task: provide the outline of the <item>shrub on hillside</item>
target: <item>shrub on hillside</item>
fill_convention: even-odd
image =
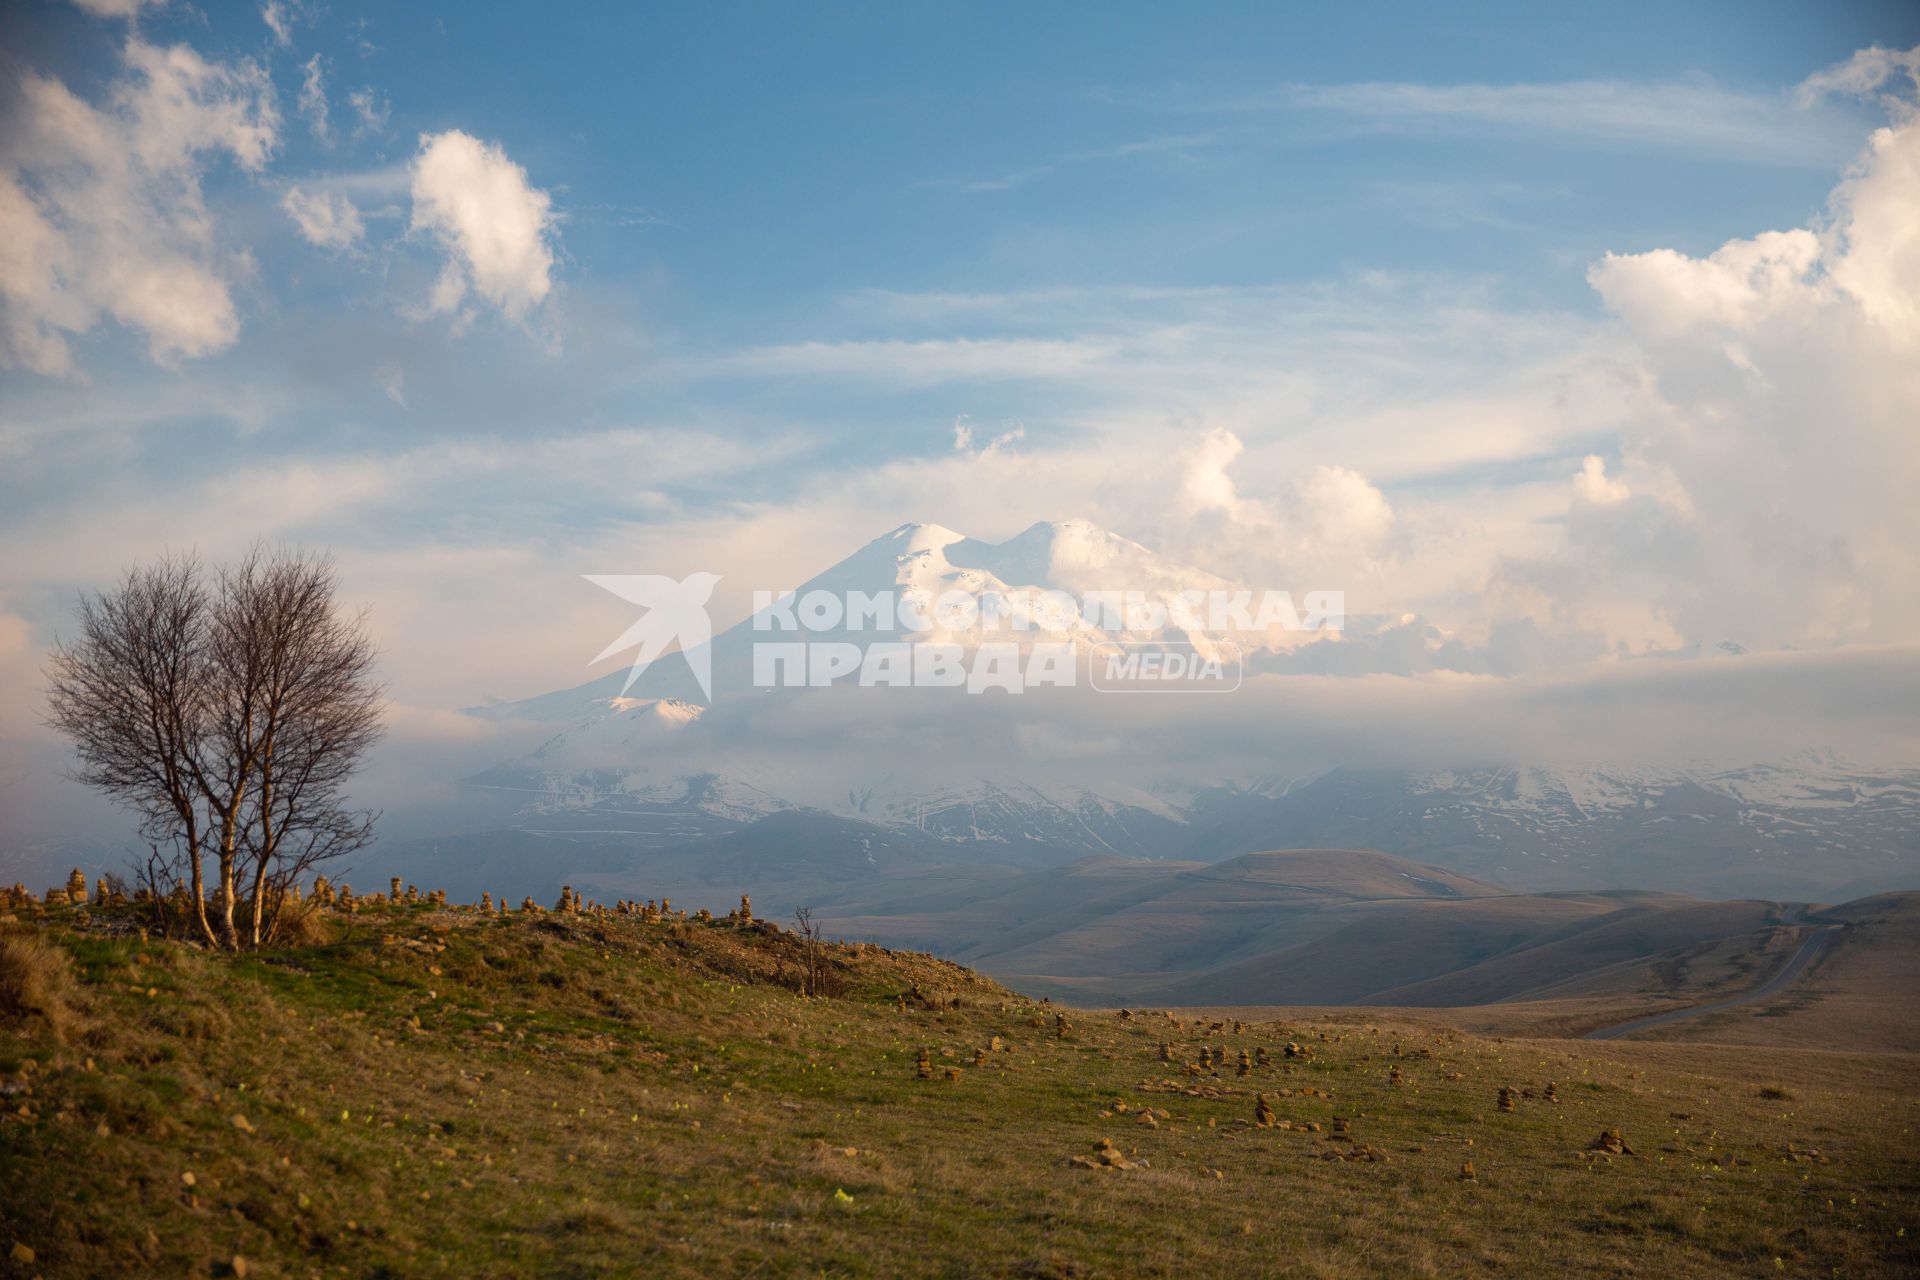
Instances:
[[[0,1022],[15,1024],[37,1017],[44,1019],[59,1036],[72,1027],[77,1018],[72,1001],[74,985],[71,963],[65,950],[38,937],[15,933],[0,935]]]

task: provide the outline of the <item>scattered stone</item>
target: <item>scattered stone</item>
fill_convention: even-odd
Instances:
[[[1556,1084],[1550,1081],[1546,1085],[1543,1094],[1543,1099],[1549,1103],[1557,1104],[1559,1101]]]
[[[961,1079],[963,1073],[961,1068],[953,1066],[949,1066],[945,1068],[946,1079],[950,1082],[956,1082]]]
[[[12,1261],[21,1265],[32,1265],[36,1259],[36,1251],[23,1243],[16,1241],[12,1246],[9,1257]]]
[[[1002,1037],[997,1034],[991,1037],[989,1044],[989,1049],[994,1052],[1005,1052],[1007,1047]]]
[[[243,1113],[235,1113],[230,1118],[230,1122],[234,1128],[252,1135],[258,1131]]]
[[[1476,1182],[1477,1178],[1472,1161],[1467,1161],[1462,1163],[1458,1176],[1460,1181],[1471,1182]]]
[[[1114,1146],[1110,1139],[1103,1138],[1096,1144],[1092,1156],[1076,1155],[1070,1158],[1069,1164],[1074,1167],[1096,1170],[1108,1169],[1129,1170],[1139,1167]]]

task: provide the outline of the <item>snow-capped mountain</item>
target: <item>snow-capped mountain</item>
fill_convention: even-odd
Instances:
[[[754,645],[784,639],[860,645],[903,640],[975,648],[983,643],[1070,644],[1083,651],[1102,642],[1125,641],[1131,646],[1176,645],[1211,654],[1227,639],[1243,650],[1269,650],[1338,637],[1334,632],[1290,631],[1273,625],[1257,631],[1220,632],[1185,593],[1245,590],[1215,575],[1167,560],[1146,547],[1081,520],[1038,523],[1001,544],[978,540],[936,524],[908,523],[890,531],[790,592],[795,601],[816,593],[835,600],[876,599],[917,602],[926,626],[902,627],[898,608],[881,617],[843,618],[797,632],[780,632],[785,610],[776,605],[723,631],[708,645],[715,702],[754,690]],[[470,713],[489,718],[574,723],[599,715],[624,691],[633,699],[704,702],[684,660],[671,654],[651,664],[629,689],[624,669],[572,689],[470,709]],[[1127,625],[1138,617],[1089,616],[1076,605],[1096,592],[1133,592],[1142,613],[1161,616],[1158,626]],[[975,606],[945,610],[926,607],[957,595]]]
[[[1149,792],[1120,783],[1100,790],[1011,777],[956,779],[942,786],[902,785],[892,778],[852,787],[837,811],[887,828],[913,831],[945,844],[971,846],[1017,861],[1050,851],[1142,857],[1160,856],[1183,838],[1188,819],[1184,811]]]
[[[1214,796],[1210,803],[1219,820],[1198,834],[1188,850],[1202,856],[1224,856],[1279,847],[1367,847],[1433,862],[1518,888],[1649,887],[1736,896],[1779,896],[1798,886],[1810,896],[1830,896],[1856,886],[1874,890],[1912,877],[1920,862],[1920,771],[1857,768],[1826,755],[1805,754],[1785,761],[1740,767],[1642,768],[1479,767],[1429,772],[1337,769],[1273,795]]]

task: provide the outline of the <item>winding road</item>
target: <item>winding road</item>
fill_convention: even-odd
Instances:
[[[1777,994],[1792,984],[1811,963],[1833,943],[1843,926],[1829,925],[1815,929],[1777,972],[1763,984],[1743,993],[1708,1003],[1646,1016],[1585,1033],[1581,1039],[1609,1040],[1766,999]]]

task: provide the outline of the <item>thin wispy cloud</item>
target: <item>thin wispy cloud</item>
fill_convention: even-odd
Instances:
[[[1203,133],[1151,137],[1117,145],[1077,150],[1054,158],[989,176],[973,177],[945,177],[926,180],[918,185],[925,188],[946,189],[971,194],[1007,191],[1043,180],[1070,168],[1147,156],[1191,156],[1216,145],[1219,140],[1215,134]]]
[[[1563,82],[1442,84],[1382,81],[1327,84],[1292,83],[1243,93],[1162,98],[1160,104],[1172,110],[1205,114],[1319,117],[1325,125],[1357,133],[1433,136],[1468,134],[1571,140],[1582,144],[1705,152],[1724,159],[1791,165],[1830,166],[1857,146],[1860,124],[1836,112],[1820,109],[1812,97],[1781,92],[1748,92],[1701,80],[1649,82],[1593,78]]]

